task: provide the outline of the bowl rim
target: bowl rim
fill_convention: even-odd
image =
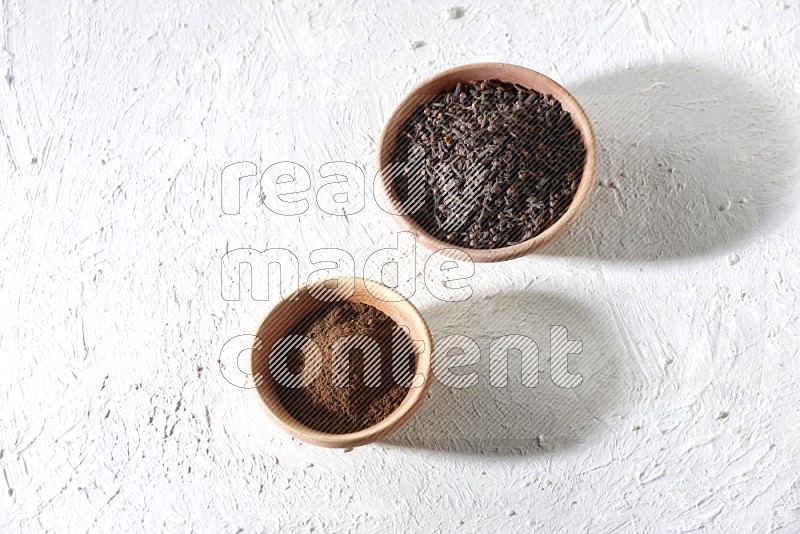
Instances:
[[[593,127],[581,105],[567,89],[544,74],[522,66],[499,62],[483,62],[462,65],[445,70],[427,78],[408,92],[392,111],[381,132],[376,153],[376,165],[380,183],[381,198],[402,230],[412,232],[425,247],[432,251],[454,259],[464,259],[464,254],[474,262],[483,263],[510,260],[529,254],[563,235],[585,209],[595,187],[598,166],[597,143]],[[395,143],[395,134],[412,110],[418,108],[426,89],[437,84],[443,78],[471,73],[470,78],[458,81],[475,81],[485,79],[503,79],[493,75],[481,76],[475,73],[491,71],[512,72],[519,76],[536,80],[549,90],[545,92],[571,108],[570,114],[581,135],[586,151],[586,160],[580,181],[572,201],[564,214],[541,233],[527,240],[515,244],[493,249],[478,249],[459,246],[438,239],[424,229],[413,217],[399,213],[401,208],[390,187],[385,170],[388,166]]]
[[[328,277],[304,284],[274,304],[258,324],[251,349],[250,362],[250,371],[254,371],[256,351],[265,347],[255,348],[262,343],[258,334],[273,321],[301,294],[316,288],[320,288],[334,281],[354,284],[354,288],[362,288],[374,296],[379,292],[392,298],[383,309],[372,302],[367,303],[385,313],[389,305],[400,307],[414,320],[417,332],[410,332],[421,338],[424,345],[422,352],[417,353],[417,362],[415,373],[423,373],[424,381],[420,387],[412,388],[399,406],[388,417],[373,425],[353,433],[337,434],[320,431],[305,425],[295,419],[284,409],[276,410],[261,392],[262,385],[269,382],[256,379],[253,389],[260,405],[274,423],[293,437],[310,444],[332,448],[355,447],[376,441],[389,435],[406,423],[419,408],[424,401],[433,379],[432,369],[433,347],[432,335],[424,317],[417,307],[412,304],[410,300],[392,288],[373,280],[355,276]],[[353,301],[353,295],[341,301]],[[286,331],[296,323],[290,322],[287,326]]]

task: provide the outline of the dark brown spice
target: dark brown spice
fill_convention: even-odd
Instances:
[[[454,90],[440,94],[418,109],[402,127],[392,158],[394,165],[388,178],[405,211],[432,235],[448,243],[469,248],[488,249],[506,246],[532,238],[545,230],[566,212],[575,194],[582,175],[586,153],[581,137],[570,116],[555,98],[517,85],[491,80],[459,85]]]
[[[393,320],[373,306],[355,302],[343,302],[323,309],[296,326],[290,334],[304,336],[318,345],[321,353],[318,373],[312,382],[304,387],[291,388],[276,384],[279,398],[282,404],[295,419],[309,427],[326,432],[338,434],[354,432],[376,424],[392,413],[407,395],[415,364],[415,356],[409,335],[405,329],[400,329]],[[349,366],[335,357],[337,342],[342,343],[350,336],[366,336],[376,343],[378,351],[370,351],[366,344],[354,344],[352,349],[342,352],[349,355]],[[289,355],[288,366],[290,371],[302,376],[315,367],[304,360],[308,351],[297,349]]]

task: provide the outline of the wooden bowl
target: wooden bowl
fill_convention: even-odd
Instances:
[[[323,280],[303,286],[271,309],[258,328],[251,354],[251,370],[256,386],[255,390],[262,406],[273,421],[291,435],[305,442],[324,447],[354,447],[382,439],[402,426],[422,404],[432,381],[431,366],[433,341],[428,326],[419,311],[402,295],[380,283],[366,279],[350,277]],[[378,309],[399,325],[407,327],[411,339],[421,343],[422,351],[416,354],[416,377],[407,395],[395,411],[377,424],[353,433],[337,434],[319,431],[302,424],[289,414],[280,401],[276,389],[276,384],[269,371],[269,358],[273,345],[303,319],[324,307],[330,306],[334,302],[352,301],[367,304]]]
[[[585,209],[595,185],[597,168],[597,149],[595,136],[590,122],[577,100],[562,86],[544,75],[529,69],[514,65],[499,63],[479,63],[461,66],[442,72],[423,82],[405,96],[386,123],[378,143],[377,162],[384,202],[402,228],[415,234],[420,242],[429,249],[460,260],[465,252],[474,262],[494,262],[512,259],[528,254],[563,235]],[[583,173],[573,200],[564,215],[542,232],[534,237],[516,244],[496,249],[475,249],[462,247],[445,242],[431,235],[411,216],[400,214],[402,210],[400,202],[392,187],[388,172],[399,131],[415,111],[438,94],[454,90],[458,83],[464,84],[482,80],[497,80],[517,84],[544,94],[552,95],[570,115],[581,136],[587,153]]]

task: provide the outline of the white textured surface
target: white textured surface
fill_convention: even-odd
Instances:
[[[800,214],[797,205],[800,69],[800,9],[794,0],[754,2],[512,2],[500,9],[491,2],[388,7],[374,3],[127,2],[106,0],[30,2],[4,0],[0,30],[0,124],[3,203],[0,350],[0,531],[304,531],[525,531],[800,531],[799,283]],[[286,247],[297,253],[307,277],[310,251],[329,245],[348,249],[360,267],[372,251],[392,245],[397,228],[368,198],[364,211],[344,219],[312,207],[300,217],[274,217],[260,204],[256,180],[242,181],[242,214],[221,213],[220,172],[227,164],[252,160],[260,171],[278,160],[297,160],[313,174],[328,160],[356,161],[372,175],[375,140],[392,107],[413,84],[446,67],[487,59],[518,63],[547,73],[574,91],[595,123],[602,150],[601,182],[589,211],[567,236],[543,253],[502,265],[478,265],[471,283],[476,294],[464,304],[439,304],[418,281],[414,298],[436,333],[472,335],[485,350],[491,335],[527,332],[545,348],[549,324],[564,324],[585,349],[573,362],[585,379],[577,391],[559,390],[545,381],[536,389],[491,390],[484,369],[479,386],[452,393],[436,385],[421,413],[390,442],[344,452],[314,448],[289,439],[266,421],[250,394],[227,383],[217,363],[224,340],[253,331],[270,302],[222,300],[219,267],[226,249]],[[451,7],[464,7],[462,18],[447,18]],[[429,254],[418,251],[418,275]]]

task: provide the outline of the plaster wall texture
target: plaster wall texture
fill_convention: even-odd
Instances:
[[[12,532],[177,531],[215,532],[326,531],[568,531],[573,532],[800,531],[800,382],[798,152],[800,133],[800,6],[794,1],[648,1],[404,3],[357,2],[3,1],[0,29],[0,166],[2,265],[0,280],[0,530]],[[312,274],[315,249],[338,246],[352,254],[357,275],[372,252],[396,244],[398,228],[367,194],[363,211],[346,217],[324,213],[313,200],[301,216],[276,216],[263,207],[257,178],[242,180],[240,214],[222,213],[221,171],[233,162],[252,162],[260,173],[275,161],[297,161],[320,183],[319,168],[329,161],[353,161],[372,179],[375,142],[395,103],[417,82],[448,67],[481,60],[521,64],[553,77],[577,95],[594,123],[601,149],[600,182],[587,212],[563,238],[542,252],[502,265],[475,265],[470,300],[442,303],[425,287],[427,251],[417,250],[412,268],[398,274],[437,337],[452,333],[472,336],[482,350],[478,385],[457,391],[434,383],[430,398],[409,425],[385,442],[348,451],[315,448],[290,439],[267,421],[250,392],[229,384],[232,368],[219,369],[224,341],[253,331],[278,294],[255,301],[262,279],[244,283],[240,301],[222,299],[221,259],[229,249],[287,248],[298,256],[303,278]],[[540,387],[523,389],[513,371],[507,389],[489,388],[486,354],[493,336],[529,334],[543,350]],[[569,363],[584,379],[577,389],[559,389],[546,379],[549,327],[559,323],[584,347]]]

